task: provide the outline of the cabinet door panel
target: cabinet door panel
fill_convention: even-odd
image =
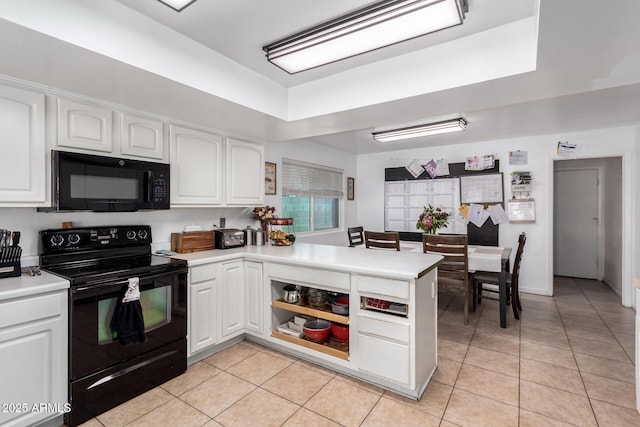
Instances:
[[[221,336],[225,337],[234,333],[243,331],[244,325],[244,296],[243,263],[241,260],[222,264],[220,290],[221,290],[219,307],[221,315]]]
[[[222,178],[222,138],[216,135],[171,125],[170,130],[171,197],[171,203],[175,205],[216,205],[222,203]]]
[[[113,151],[112,130],[112,111],[64,99],[58,99],[58,136],[57,145],[60,147],[66,147],[111,153]]]
[[[262,263],[246,261],[245,264],[245,326],[248,330],[262,334],[263,332],[263,276]]]
[[[0,169],[0,203],[17,206],[33,206],[38,204],[42,205],[46,200],[45,189],[46,183],[45,168],[45,122],[44,95],[13,88],[0,86],[0,144],[0,157],[4,160],[3,165]]]
[[[164,160],[164,153],[163,125],[162,122],[126,114],[121,114],[121,149],[123,154],[147,158]]]
[[[190,320],[189,325],[189,345],[190,353],[192,354],[207,347],[216,343],[216,318],[215,314],[216,304],[216,281],[214,280],[194,285],[190,285],[189,291],[190,295],[189,316]]]
[[[260,205],[264,203],[264,147],[258,145],[235,140],[228,137],[227,146],[227,204],[250,205]]]
[[[410,358],[408,346],[372,337],[366,335],[358,334],[357,340],[358,348],[358,368],[364,371],[389,378],[404,384],[409,384],[410,378]]]

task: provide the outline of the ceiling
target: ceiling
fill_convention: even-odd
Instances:
[[[324,0],[321,8],[312,0],[233,1],[199,0],[179,13],[155,0],[31,0],[30,8],[12,0],[0,0],[0,38],[20,41],[20,50],[9,42],[0,47],[0,74],[35,82],[242,135],[271,142],[291,140],[312,140],[358,154],[630,125],[640,121],[640,28],[633,18],[640,15],[640,1],[618,0],[614,9],[609,2],[571,0],[469,0],[469,12],[463,25],[291,76],[267,62],[260,47],[279,38],[370,3],[366,0]],[[461,115],[470,123],[466,132],[421,138],[389,144],[376,143],[371,137],[371,131],[451,118]],[[528,38],[506,36],[514,25],[521,27]],[[531,45],[529,56],[518,54]]]

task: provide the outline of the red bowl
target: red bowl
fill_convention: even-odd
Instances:
[[[349,305],[349,297],[347,296],[343,296],[336,299],[335,302],[338,305]]]
[[[349,342],[349,326],[343,325],[337,323],[331,322],[331,333],[334,338],[338,341],[345,342]]]
[[[328,339],[330,331],[330,322],[324,320],[316,319],[306,321],[303,327],[303,331],[307,339],[314,342],[319,343],[323,343]]]

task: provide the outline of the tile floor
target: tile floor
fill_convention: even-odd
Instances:
[[[622,307],[619,298],[600,282],[556,277],[555,298],[522,294],[523,313],[520,321],[515,321],[509,307],[507,329],[498,328],[497,302],[485,301],[471,317],[468,327],[462,324],[461,297],[440,294],[439,329],[439,368],[425,394],[418,403],[249,342],[244,341],[191,366],[185,374],[89,421],[85,426],[339,426],[536,426],[640,426],[640,416],[635,408],[634,364],[634,310]]]

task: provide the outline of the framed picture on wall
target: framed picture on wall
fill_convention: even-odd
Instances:
[[[276,180],[277,164],[269,162],[265,162],[265,195],[276,195],[277,182]]]
[[[354,200],[355,186],[355,181],[353,177],[347,177],[347,200]]]

